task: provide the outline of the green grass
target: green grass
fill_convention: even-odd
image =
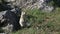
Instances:
[[[56,8],[56,10],[54,10],[54,11],[49,13],[43,12],[37,9],[29,10],[26,11],[27,18],[26,18],[29,23],[31,23],[32,26],[28,28],[24,28],[19,30],[20,31],[13,32],[13,34],[60,34],[60,8]]]

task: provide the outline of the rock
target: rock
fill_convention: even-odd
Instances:
[[[4,29],[6,34],[10,34],[12,32],[13,26],[12,24],[11,24],[6,25],[8,26],[2,27],[3,31]]]
[[[15,0],[2,0],[5,2],[15,2]]]
[[[44,9],[46,11],[48,10],[48,11],[52,11],[54,8],[52,5],[53,9],[49,10],[51,8],[50,5],[48,9],[45,7],[48,6],[47,4],[53,0],[4,0],[5,2],[9,2],[9,4],[14,5],[14,6],[17,6],[21,8],[25,8],[25,9],[34,9],[35,8],[43,10]],[[16,2],[13,2],[16,1]],[[47,9],[47,10],[46,10]]]
[[[44,9],[46,12],[51,11],[52,12],[52,10],[55,8],[53,6],[48,6],[48,3],[51,2],[52,0],[21,0],[19,1],[17,0],[16,4],[17,3],[16,5],[26,9],[35,9],[35,8],[43,10]],[[48,9],[46,7],[48,6]],[[19,3],[18,2],[19,2]],[[18,4],[18,5],[17,4]],[[21,5],[21,6],[20,5]]]
[[[0,33],[1,34],[7,34],[5,33]]]
[[[55,9],[53,8],[55,7],[51,6],[46,5],[52,0],[43,0],[43,2],[42,3],[38,5],[38,9],[42,10],[44,12],[51,12]],[[40,3],[40,2],[39,1],[39,3]]]
[[[2,17],[3,13],[4,12],[0,12],[0,21],[3,17],[3,15]]]
[[[3,17],[4,19],[3,15],[7,12],[5,11],[1,11],[0,14],[0,22],[1,24],[3,20],[4,22],[4,20]]]
[[[52,12],[54,9],[54,7],[52,6],[47,6],[42,10],[45,12]]]

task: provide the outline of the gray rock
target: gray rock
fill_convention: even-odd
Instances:
[[[3,0],[6,2],[15,2],[15,0]]]
[[[44,12],[51,12],[55,9],[53,8],[55,7],[46,5],[50,2],[52,1],[50,0],[42,0],[44,1],[40,4],[38,9],[42,10]]]
[[[26,9],[34,9],[34,8],[41,9],[41,10],[45,10],[46,12],[52,12],[53,9],[55,8],[53,6],[48,6],[48,3],[51,2],[52,0],[20,0],[20,1],[19,0],[16,0],[17,2],[16,3],[17,3],[16,5],[18,4],[21,7]],[[21,6],[20,5],[21,5]],[[48,6],[48,7],[47,6]],[[46,7],[47,7],[47,8]],[[48,9],[47,9],[48,8]]]
[[[13,26],[12,24],[8,24],[7,26],[1,28],[5,31],[6,34],[10,34],[12,32]]]
[[[5,21],[3,19],[3,15],[8,11],[3,11],[1,12],[0,13],[0,22]]]
[[[52,6],[46,6],[41,10],[44,12],[52,12],[54,9],[54,7]]]
[[[7,34],[5,33],[0,33],[1,34]]]

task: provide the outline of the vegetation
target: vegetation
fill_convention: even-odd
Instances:
[[[19,31],[12,33],[15,34],[60,34],[60,8],[55,8],[57,9],[52,12],[48,13],[41,11],[37,9],[29,10],[28,9],[26,13],[27,17],[27,20],[31,23],[31,27],[27,28],[20,29]]]
[[[58,6],[56,9],[56,10],[53,11],[49,13],[47,13],[37,9],[29,10],[31,9],[26,10],[26,20],[30,23],[31,23],[30,27],[26,27],[21,29],[17,31],[12,33],[13,34],[60,34],[60,8]],[[59,6],[59,4],[57,4],[56,0],[54,0],[48,5],[52,4],[50,5],[55,4],[53,5]],[[2,32],[1,29],[0,32]],[[1,10],[1,9],[0,8],[0,10]]]

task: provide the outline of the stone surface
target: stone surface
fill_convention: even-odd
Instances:
[[[4,30],[6,34],[10,34],[11,33],[13,29],[13,25],[12,24],[8,24],[7,26],[1,28]]]
[[[25,8],[25,9],[34,9],[35,8],[43,10],[43,9],[48,12],[48,11],[52,11],[55,8],[52,6],[51,7],[47,5],[48,3],[51,2],[52,0],[21,0],[19,1],[17,0],[17,2],[16,2],[17,4],[15,5],[20,6],[21,8]],[[48,6],[48,9],[45,9],[46,8],[46,6]],[[49,10],[51,8],[53,7],[53,9]],[[19,2],[19,3],[18,2]],[[47,11],[48,10],[48,11]]]
[[[51,6],[47,6],[42,10],[45,12],[52,12],[54,9],[55,8]]]
[[[45,8],[49,2],[51,2],[52,0],[4,0],[5,1],[11,2],[9,4],[14,5],[14,6],[17,6],[21,8],[25,8],[25,9],[34,9],[35,8],[43,10],[44,9],[45,10]],[[53,9],[52,10],[49,10],[50,8],[47,9],[46,11],[48,10],[48,11],[52,11],[54,8],[52,5]],[[15,3],[14,1],[16,1]],[[49,7],[49,6],[48,6]]]
[[[2,0],[5,2],[15,2],[15,0]]]

